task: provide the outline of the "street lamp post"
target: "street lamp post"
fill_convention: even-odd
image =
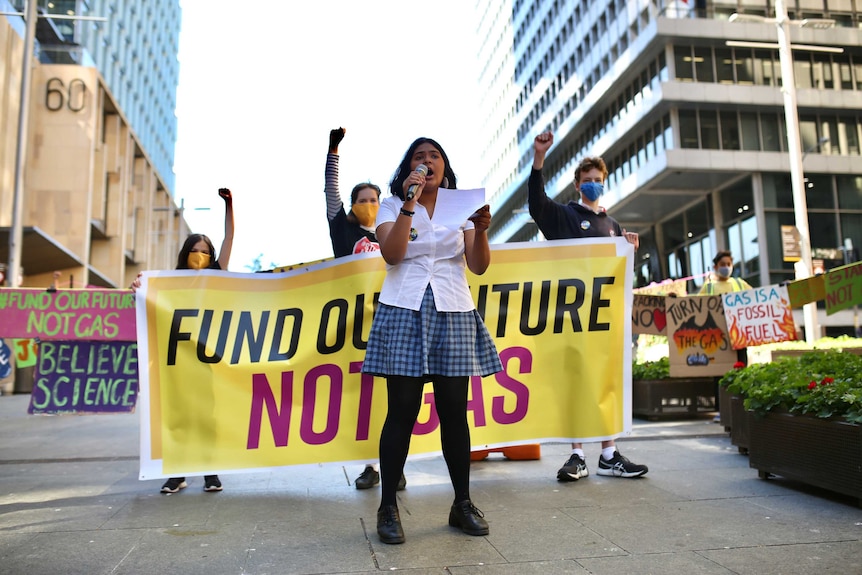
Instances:
[[[795,266],[795,276],[797,280],[805,279],[811,276],[812,266],[812,256],[806,194],[805,193],[800,132],[799,127],[796,88],[790,40],[790,26],[784,0],[776,0],[775,5],[779,56],[781,71],[787,134],[795,224],[799,234],[801,260]],[[812,302],[803,306],[803,313],[806,341],[811,344],[819,338],[819,330],[816,303]]]
[[[10,287],[15,288],[20,286],[20,274],[22,255],[24,195],[24,174],[26,167],[26,152],[32,65],[32,58],[35,47],[35,39],[37,12],[37,0],[29,0],[27,3],[25,41],[21,79],[19,110],[18,119],[12,219],[12,225],[9,237],[9,258],[8,273]]]
[[[812,257],[807,205],[804,183],[803,162],[804,155],[801,150],[796,91],[792,54],[792,48],[821,52],[841,53],[844,49],[838,48],[797,44],[791,46],[789,34],[790,24],[784,0],[776,0],[775,5],[776,18],[771,19],[760,16],[741,14],[733,14],[728,21],[755,22],[775,22],[777,29],[778,43],[772,44],[759,42],[727,41],[726,45],[754,48],[778,48],[782,81],[782,91],[784,102],[795,226],[799,233],[800,260],[794,266],[796,280],[802,280],[812,276]],[[803,315],[806,341],[812,343],[819,338],[819,330],[816,303],[803,305]],[[801,25],[810,25],[814,27],[824,27],[835,23],[831,21],[821,20],[804,20]]]

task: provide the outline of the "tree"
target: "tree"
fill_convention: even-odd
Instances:
[[[256,256],[251,264],[246,264],[245,268],[254,273],[265,271],[262,263],[263,253],[261,253],[257,256]],[[279,266],[273,262],[271,260],[266,270],[271,270]]]

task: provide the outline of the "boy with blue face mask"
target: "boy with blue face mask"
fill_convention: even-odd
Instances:
[[[540,230],[547,239],[563,239],[597,237],[623,237],[637,249],[639,244],[638,234],[625,231],[599,204],[599,200],[604,191],[604,182],[609,172],[602,158],[588,157],[581,161],[575,171],[574,184],[580,195],[580,201],[561,204],[549,198],[545,192],[542,171],[545,157],[553,142],[553,133],[545,132],[535,138],[533,167],[528,183],[528,197],[529,211]],[[599,459],[597,473],[602,476],[632,478],[643,476],[649,471],[647,466],[633,463],[617,451],[614,440],[604,440],[602,444],[602,452]],[[582,444],[573,442],[571,455],[557,474],[558,481],[574,481],[589,476]]]
[[[639,244],[638,233],[627,232],[599,205],[599,201],[604,192],[604,184],[608,171],[604,161],[598,157],[590,157],[583,159],[575,170],[574,179],[575,188],[580,194],[580,202],[571,201],[564,205],[548,198],[544,190],[544,180],[541,172],[546,154],[553,142],[553,134],[545,131],[534,139],[534,157],[533,168],[528,184],[530,214],[543,234],[548,239],[564,239],[594,237],[624,237],[637,248]]]

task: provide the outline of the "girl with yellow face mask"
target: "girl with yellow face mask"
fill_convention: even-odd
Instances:
[[[327,215],[329,223],[331,240],[335,258],[352,254],[379,250],[375,229],[375,222],[379,205],[380,188],[369,182],[357,184],[351,192],[351,209],[346,213],[340,196],[338,172],[339,162],[338,147],[346,132],[344,128],[330,130],[330,140],[325,172],[325,192],[327,203]]]
[[[339,162],[338,147],[347,132],[344,128],[330,130],[329,149],[326,162],[325,175],[325,192],[327,203],[327,214],[333,251],[336,258],[353,254],[379,250],[375,228],[379,205],[380,188],[369,182],[357,184],[351,192],[351,209],[346,213],[339,191]],[[366,489],[379,485],[380,479],[378,463],[367,463],[364,469],[354,482],[356,489]],[[402,473],[397,490],[403,490],[406,486],[406,481]]]
[[[184,243],[178,255],[176,269],[189,269],[193,270],[212,269],[218,269],[227,270],[231,252],[234,233],[234,217],[232,203],[232,194],[230,190],[222,187],[218,192],[220,197],[225,201],[225,232],[220,252],[218,256],[212,242],[208,236],[201,234],[190,234]],[[188,486],[185,477],[170,477],[161,488],[161,493],[168,494],[176,493]],[[222,485],[217,475],[205,475],[204,480],[204,492],[216,492],[222,490]],[[208,420],[197,424],[211,434],[215,433],[214,426],[216,422]],[[131,290],[136,291],[140,286],[140,273],[137,278],[131,283]],[[211,396],[203,394],[200,401],[211,400]]]

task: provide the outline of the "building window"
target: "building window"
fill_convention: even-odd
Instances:
[[[760,286],[759,277],[760,261],[759,246],[757,242],[757,231],[756,218],[752,216],[727,226],[727,244],[734,258],[734,267],[737,274],[753,286]]]
[[[737,150],[741,149],[739,133],[739,126],[735,112],[729,111],[720,112],[721,146],[722,150]]]
[[[760,115],[760,122],[762,142],[762,149],[765,151],[782,151],[783,133],[779,126],[778,118],[776,114],[764,113]]]
[[[734,84],[734,71],[732,53],[730,49],[715,49],[715,57],[717,76],[717,82],[724,84]]]
[[[691,53],[691,47],[685,46],[677,46],[674,48],[675,62],[675,75],[677,80],[682,81],[694,81],[693,57]]]
[[[837,225],[838,221],[838,216],[835,212],[823,213],[809,212],[808,216],[811,245],[812,251],[819,249],[831,250],[840,247],[842,244]]]
[[[744,113],[740,113],[740,118],[742,137],[742,150],[760,150],[759,126],[757,113]]]
[[[735,267],[739,276],[744,278],[753,285],[759,285],[757,274],[759,270],[759,249],[757,241],[756,219],[754,215],[753,194],[750,178],[746,179],[720,191],[718,198],[725,230],[726,245],[733,255]]]
[[[780,65],[774,61],[772,52],[762,51],[755,51],[755,61],[760,64],[760,77],[755,77],[755,82],[762,85],[775,86],[780,85]]]
[[[713,66],[713,62],[710,48],[702,47],[695,47],[694,50],[695,78],[697,82],[714,82]]]
[[[715,111],[709,110],[707,111],[700,111],[700,125],[701,147],[705,149],[719,149],[719,138],[717,116]]]
[[[841,230],[841,236],[840,236],[842,247],[846,239],[850,239],[854,248],[853,261],[858,261],[860,252],[860,248],[862,248],[862,213],[854,213],[850,214],[840,214]]]
[[[714,242],[714,219],[711,214],[708,201],[702,201],[680,214],[669,219],[662,223],[662,229],[669,277],[678,278],[694,276],[694,286],[699,287],[702,283],[702,276],[708,269],[706,262],[711,261]]]
[[[795,276],[792,262],[785,262],[783,258],[783,249],[781,241],[769,241],[767,245],[768,256],[770,264],[770,283],[779,283],[783,281],[794,279]],[[765,212],[766,233],[769,238],[781,238],[781,226],[795,226],[795,220],[792,212]]]
[[[679,110],[679,128],[681,144],[681,148],[686,149],[696,149],[700,147],[699,143],[697,119],[697,115],[696,111],[690,110]]]
[[[763,183],[763,190],[764,206],[767,208],[793,210],[793,203],[791,183],[791,177],[787,174],[764,174],[762,179]],[[780,237],[779,234],[774,237]]]
[[[862,210],[862,177],[858,176],[839,176],[836,178],[839,208],[842,210]]]

